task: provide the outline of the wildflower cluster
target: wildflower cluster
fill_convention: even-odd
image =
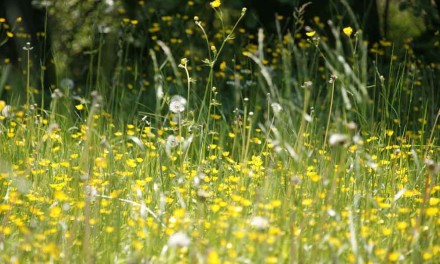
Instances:
[[[440,169],[438,140],[440,115],[432,98],[422,97],[429,92],[418,83],[429,84],[426,78],[435,67],[424,68],[412,60],[389,58],[393,63],[401,60],[402,68],[381,77],[382,67],[369,61],[368,55],[391,52],[386,42],[368,46],[362,39],[362,32],[348,26],[338,28],[331,24],[337,46],[333,47],[322,33],[319,18],[306,28],[298,22],[294,31],[283,33],[270,43],[264,31],[250,32],[240,26],[247,9],[237,10],[237,22],[230,27],[221,0],[209,1],[208,12],[220,21],[219,25],[209,25],[206,14],[159,17],[157,21],[124,17],[116,24],[104,19],[98,30],[101,37],[96,51],[89,51],[91,71],[85,82],[64,78],[49,90],[50,104],[44,106],[44,92],[34,88],[29,74],[26,103],[17,103],[12,95],[16,86],[7,80],[0,93],[0,126],[0,263],[41,262],[216,263],[318,263],[333,260],[345,263],[435,263],[440,256],[440,185],[438,179]],[[120,29],[116,67],[109,80],[99,59],[108,35]],[[150,42],[148,67],[141,59],[129,59],[131,52],[137,53],[136,44]],[[125,15],[119,1],[105,1],[103,13]],[[155,13],[156,2],[138,1],[137,6],[148,14]],[[60,2],[49,2],[48,10],[58,10]],[[198,3],[189,0],[185,5],[189,10]],[[94,43],[81,43],[74,48],[79,50]],[[33,51],[30,44],[25,46],[28,57]],[[1,70],[8,68],[9,62],[3,60]],[[135,34],[142,29],[143,37]],[[108,93],[101,92],[109,85]]]

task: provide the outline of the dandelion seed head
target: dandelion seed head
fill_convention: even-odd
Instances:
[[[168,240],[167,245],[171,247],[187,247],[190,245],[191,241],[190,239],[185,233],[181,232],[177,232],[170,236]]]
[[[171,99],[169,107],[171,112],[176,113],[181,113],[185,110],[187,102],[187,100],[183,97],[178,95],[174,95]]]
[[[1,115],[5,117],[10,117],[12,113],[12,107],[9,105],[5,105],[1,111]]]
[[[426,164],[427,168],[430,173],[437,174],[440,170],[440,164],[436,162],[431,159],[425,159],[424,163]]]
[[[87,184],[84,188],[84,193],[86,196],[88,200],[93,201],[94,201],[96,197],[98,194],[98,193],[95,187],[88,185]]]
[[[166,144],[170,147],[173,148],[177,147],[179,143],[179,140],[173,135],[169,135],[171,136],[168,136]]]
[[[351,121],[352,122],[347,123],[346,125],[348,129],[348,130],[353,131],[355,131],[357,128],[358,127],[357,124]]]
[[[310,124],[313,120],[312,116],[306,113],[304,113],[303,116],[305,121],[309,122]]]
[[[103,34],[107,34],[111,32],[111,28],[110,27],[103,24],[100,25],[99,24],[97,28],[99,33]]]
[[[69,78],[65,78],[61,80],[60,84],[61,88],[70,90],[73,89],[75,85],[73,80]]]
[[[301,87],[305,89],[311,89],[313,85],[313,82],[311,81],[305,81]]]
[[[329,81],[330,84],[333,84],[336,80],[338,78],[337,75],[333,74],[331,74]]]
[[[348,142],[349,137],[347,135],[343,134],[332,134],[329,139],[328,142],[330,146],[343,145]]]
[[[171,156],[171,150],[179,145],[179,140],[176,136],[172,135],[170,135],[169,137],[168,135],[165,145],[165,149],[168,156]]]
[[[197,194],[198,198],[202,200],[206,200],[210,196],[208,192],[204,191],[203,189],[199,189],[197,192]]]
[[[23,50],[29,51],[33,49],[35,47],[32,47],[30,42],[26,42],[25,47],[24,45]]]
[[[295,186],[297,186],[301,184],[302,182],[301,178],[297,176],[293,176],[291,179],[291,184]]]
[[[261,231],[266,230],[269,226],[269,220],[265,217],[257,216],[253,216],[250,221],[250,225],[254,228]]]
[[[281,111],[282,111],[283,108],[282,107],[280,104],[275,102],[276,103],[272,103],[271,106],[272,109],[275,115],[276,115]]]
[[[58,88],[54,90],[51,96],[53,100],[54,99],[60,99],[64,96],[60,89],[58,89]]]

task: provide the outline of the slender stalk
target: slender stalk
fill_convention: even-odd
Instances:
[[[330,102],[329,111],[327,119],[326,128],[324,138],[324,143],[323,147],[324,149],[326,148],[328,135],[330,124],[331,117],[332,113],[334,98],[335,84],[335,80],[332,81],[331,89]]]
[[[26,51],[27,58],[26,73],[26,104],[29,109],[30,105],[34,103],[33,96],[30,85],[30,66],[31,62],[30,57],[30,52],[33,48],[30,42],[27,42],[25,47],[22,48]]]

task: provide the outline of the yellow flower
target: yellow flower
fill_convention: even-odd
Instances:
[[[401,231],[407,228],[408,226],[409,225],[405,222],[401,221],[402,222],[397,222],[397,229],[401,230]]]
[[[349,37],[350,37],[353,32],[353,29],[350,27],[347,27],[343,28],[343,33]]]
[[[388,256],[388,260],[392,262],[394,262],[398,261],[400,256],[398,252],[391,252]]]
[[[57,258],[59,256],[60,252],[60,250],[58,246],[54,243],[49,243],[51,244],[44,245],[41,247],[41,251],[45,254],[49,254],[51,257],[52,258]]]
[[[309,31],[311,32],[306,32],[306,35],[309,37],[313,37],[316,33],[316,31]]]
[[[56,206],[52,207],[49,211],[49,213],[50,217],[54,218],[58,218],[60,215],[62,211],[60,207]]]
[[[388,236],[392,234],[392,230],[389,228],[383,227],[382,229],[382,233],[384,236]]]
[[[430,253],[428,252],[424,252],[426,253],[423,253],[423,258],[425,261],[429,260],[434,256]]]
[[[133,159],[130,159],[126,160],[126,165],[131,168],[135,168],[137,165],[136,161]]]
[[[438,214],[439,210],[438,208],[434,207],[430,207],[426,209],[426,215],[432,217],[432,216],[436,216]]]
[[[69,198],[64,192],[60,190],[56,190],[54,194],[54,198],[57,200],[61,201],[65,201],[69,200]],[[53,214],[56,213],[56,212],[51,210],[52,215]]]
[[[182,66],[186,66],[188,62],[188,59],[186,58],[182,58],[180,63]]]
[[[224,61],[219,65],[221,66],[219,66],[221,71],[225,71],[227,69],[227,65],[225,61]]]
[[[311,199],[305,199],[302,201],[302,205],[307,206],[311,205],[313,202],[313,200]]]
[[[217,8],[221,6],[221,1],[219,0],[215,0],[211,2],[210,3],[211,7],[213,8]]]
[[[84,109],[84,105],[80,104],[79,104],[75,106],[76,109],[80,111]]]
[[[207,259],[207,263],[210,264],[217,264],[221,263],[221,261],[219,255],[216,250],[211,250],[208,254]]]
[[[102,168],[103,169],[107,168],[108,165],[106,159],[103,157],[97,157],[95,160],[95,164],[98,168]]]
[[[429,201],[429,205],[434,206],[435,206],[440,203],[440,199],[439,198],[431,197]]]
[[[3,110],[6,105],[5,101],[1,100],[0,101],[0,112]]]

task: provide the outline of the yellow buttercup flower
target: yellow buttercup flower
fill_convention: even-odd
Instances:
[[[343,33],[349,37],[350,37],[353,31],[354,30],[350,27],[347,27],[343,28]]]
[[[308,31],[310,32],[306,32],[306,35],[309,37],[313,37],[316,33],[316,31]]]
[[[0,100],[0,112],[5,108],[6,104],[6,102],[2,100]]]
[[[221,6],[221,1],[220,0],[217,0],[210,2],[211,7],[213,8],[217,8]]]

